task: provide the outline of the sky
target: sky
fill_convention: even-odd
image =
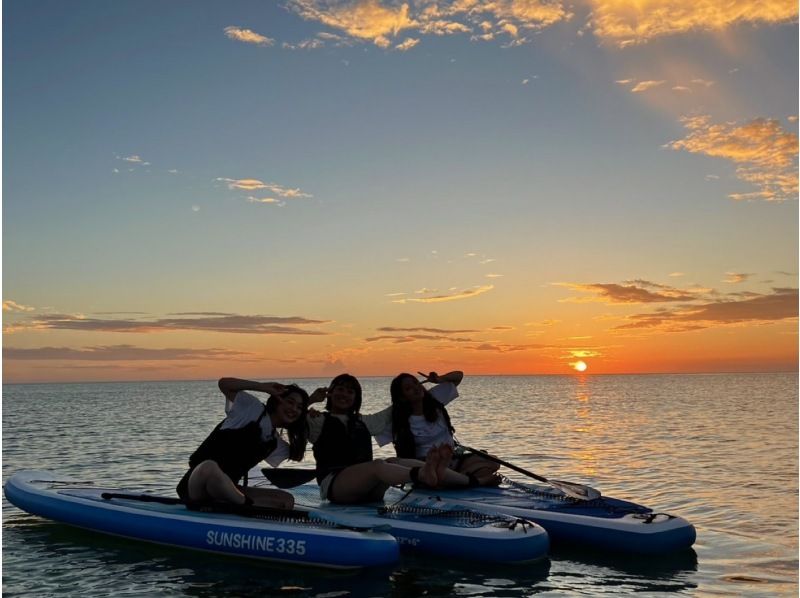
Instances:
[[[3,4],[3,186],[2,209],[3,382],[324,377],[345,371],[362,376],[461,369],[469,375],[619,373],[798,371],[798,26],[795,0],[493,0],[362,0],[206,1],[6,0]]]

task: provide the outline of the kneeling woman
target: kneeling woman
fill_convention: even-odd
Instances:
[[[406,460],[401,464],[372,458],[372,436],[380,433],[390,426],[391,408],[372,414],[361,416],[360,411],[362,399],[361,385],[356,378],[348,374],[336,376],[328,388],[319,388],[312,394],[311,403],[326,400],[325,412],[309,419],[309,439],[312,443],[321,497],[335,503],[350,504],[382,500],[384,494],[390,485],[398,485],[410,482],[420,482],[430,487],[455,486],[467,486],[470,480],[465,476],[446,468],[453,454],[450,446],[434,447],[427,453],[425,461]]]
[[[306,416],[309,399],[307,392],[295,385],[286,386],[272,382],[261,383],[233,378],[221,378],[218,384],[226,399],[225,409],[226,418],[218,424],[189,459],[189,469],[177,486],[177,494],[186,502],[218,501],[278,508],[293,508],[293,497],[285,491],[241,486],[239,482],[249,470],[263,460],[275,467],[288,458],[299,462],[303,458],[307,440]],[[266,405],[247,391],[258,391],[270,394]],[[286,430],[288,442],[279,435],[278,429]]]

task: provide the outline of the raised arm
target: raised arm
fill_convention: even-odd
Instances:
[[[440,375],[433,371],[428,374],[424,374],[423,372],[417,372],[424,378],[423,382],[430,382],[435,384],[439,384],[445,382],[449,382],[457,386],[460,384],[464,376],[464,372],[456,370]]]
[[[251,391],[264,392],[273,395],[281,393],[286,388],[282,384],[274,382],[263,382],[234,378],[221,378],[218,382],[218,387],[228,400],[234,401],[236,394],[241,391]]]

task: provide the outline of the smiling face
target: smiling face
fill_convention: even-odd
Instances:
[[[331,387],[328,391],[329,409],[331,413],[344,414],[350,413],[353,409],[357,394],[356,390],[349,385],[345,384],[338,384]]]
[[[279,398],[275,411],[273,420],[276,426],[286,426],[298,420],[304,412],[304,398],[298,393],[292,392]]]

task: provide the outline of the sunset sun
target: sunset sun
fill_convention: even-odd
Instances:
[[[587,365],[584,361],[578,361],[572,364],[572,365],[575,370],[579,372],[583,372],[587,370],[588,366]]]

